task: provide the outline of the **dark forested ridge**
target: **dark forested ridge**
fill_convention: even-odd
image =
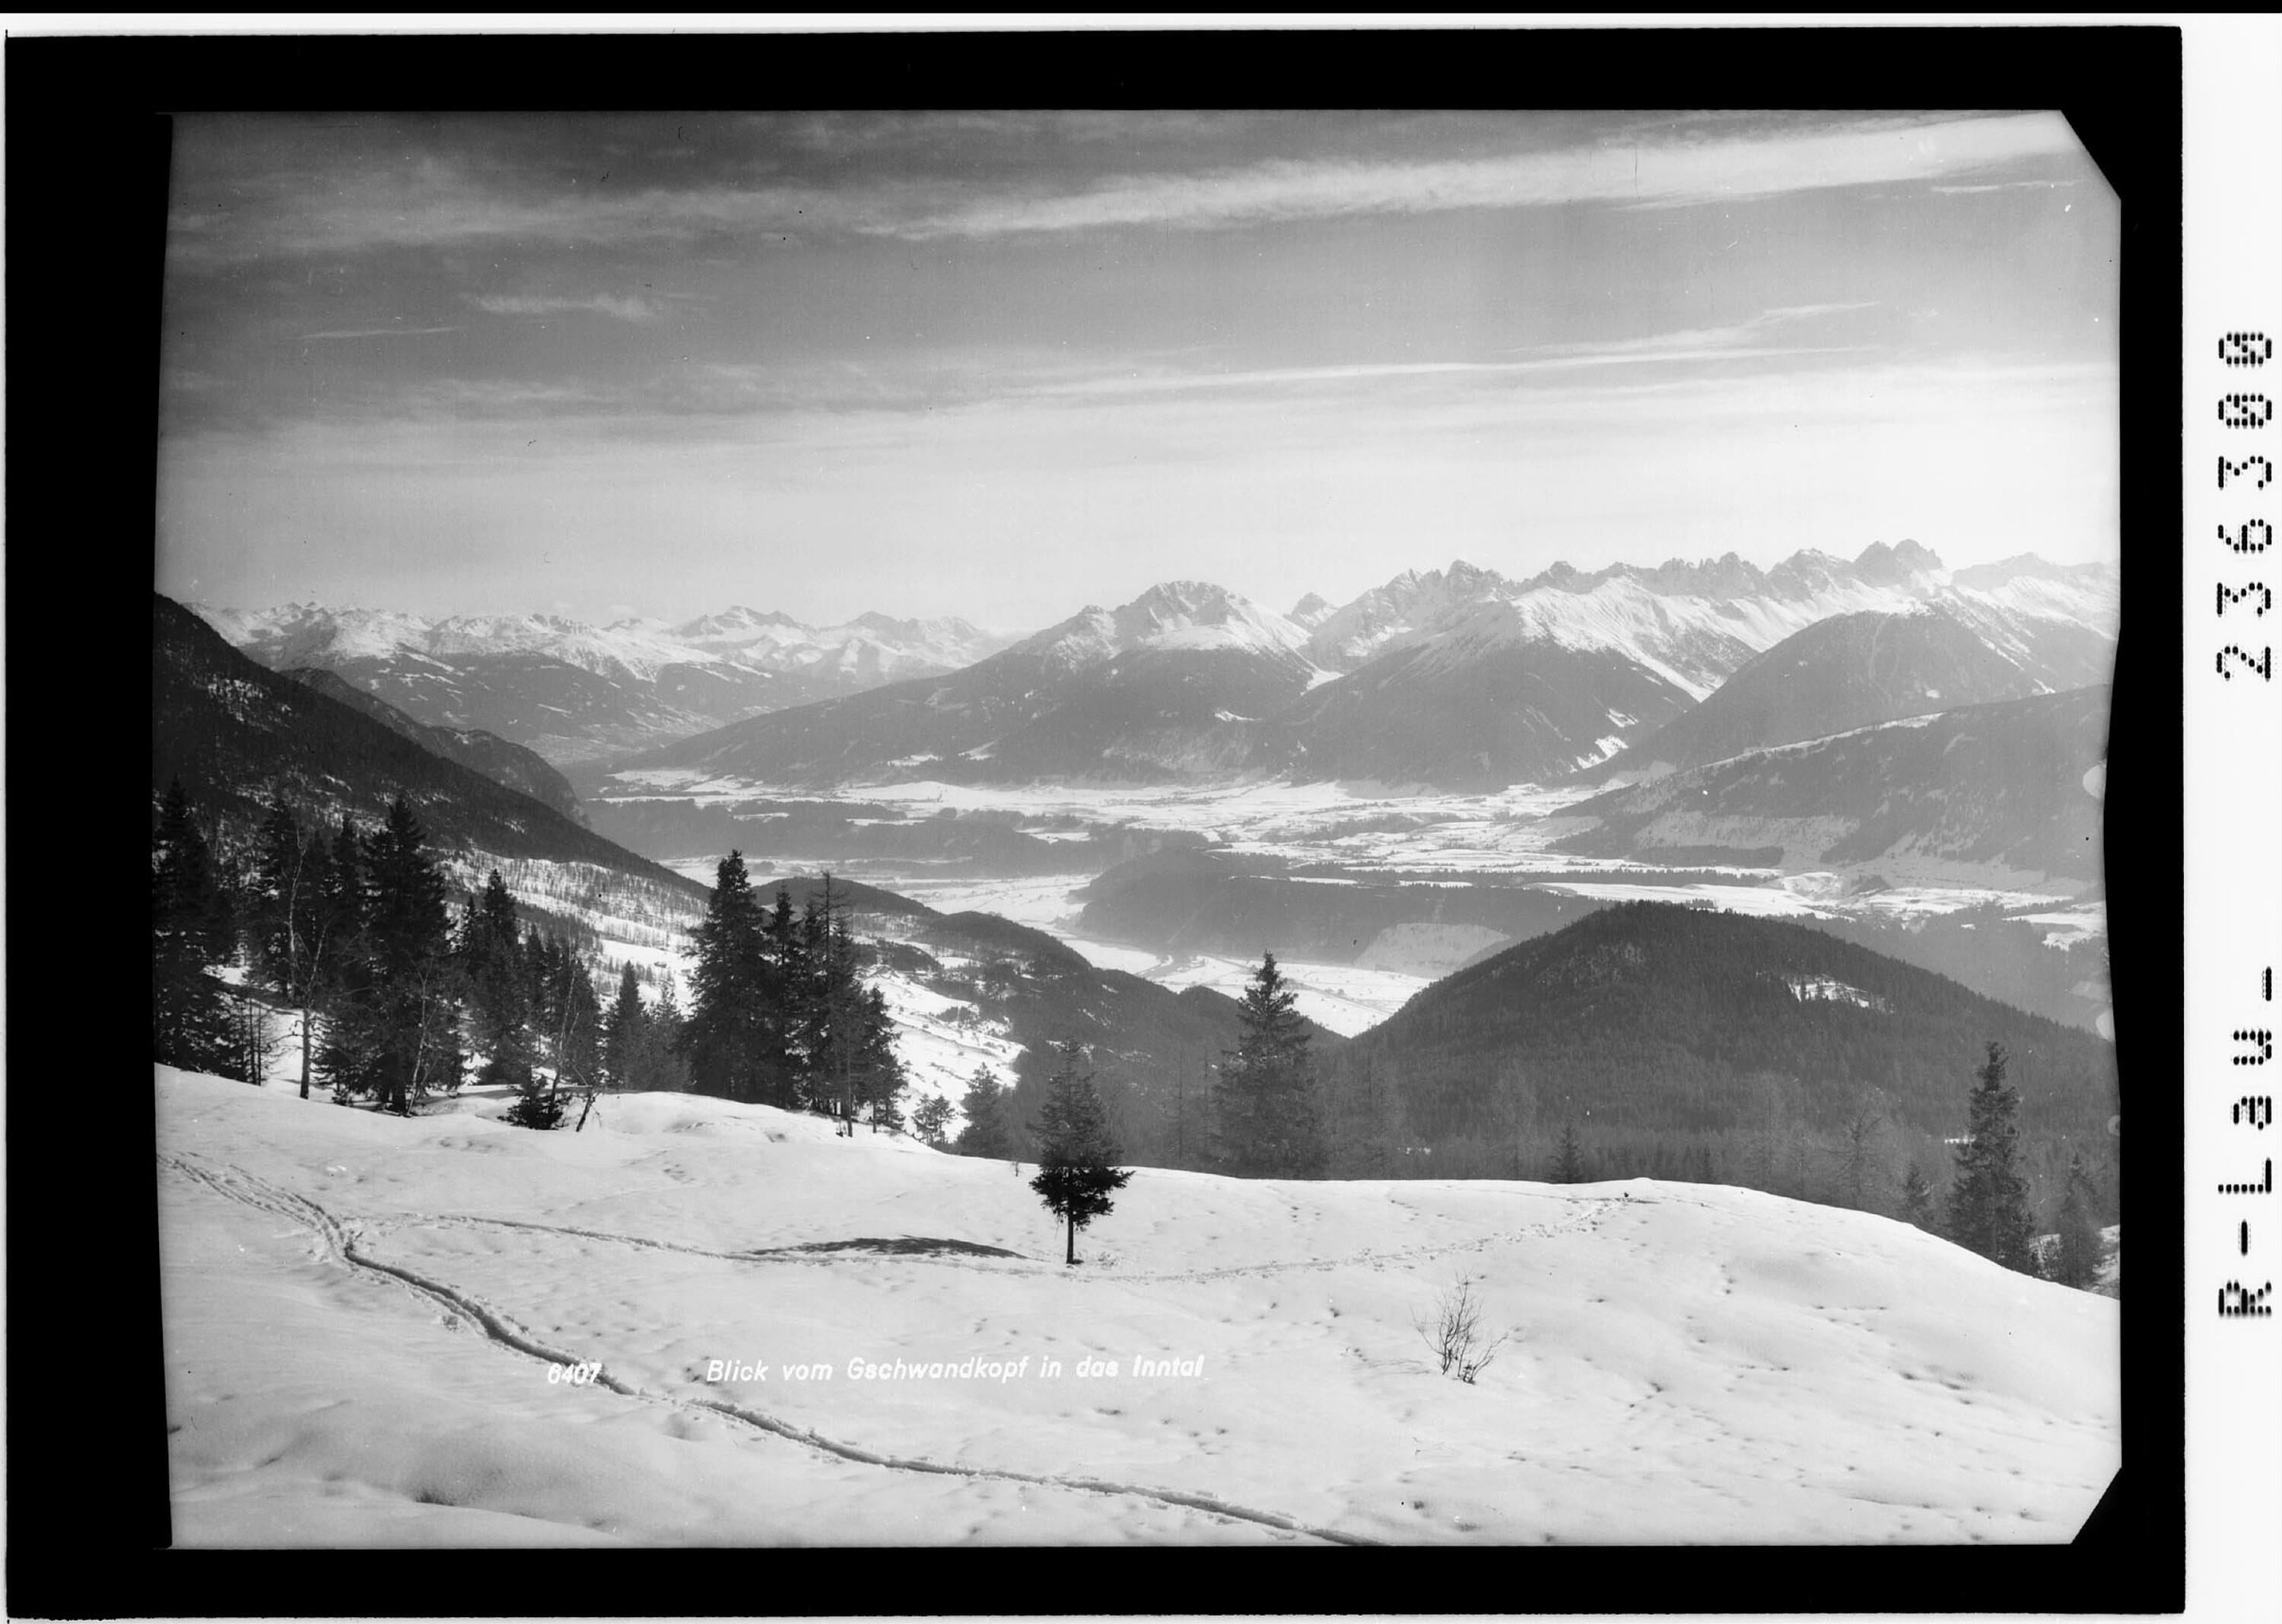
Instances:
[[[281,795],[306,813],[376,821],[399,795],[408,799],[436,846],[477,849],[494,857],[591,863],[695,897],[705,888],[626,851],[540,802],[435,753],[376,719],[239,654],[194,613],[154,593],[152,663],[152,796],[177,778],[201,811],[243,832],[258,827],[273,795]]]
[[[2097,773],[2106,758],[2111,690],[2090,688],[1960,709],[1734,757],[1599,795],[1561,810],[1561,819],[1594,821],[1554,848],[1590,856],[1704,861],[1712,843],[1755,849],[1751,862],[1800,866],[1919,858],[2032,871],[2087,883],[2101,878],[2101,802]]]
[[[581,825],[589,823],[568,780],[536,752],[483,729],[441,727],[423,723],[325,667],[283,668],[280,673],[369,716],[431,751],[539,801]]]
[[[1486,1117],[1525,1104],[1539,1115],[1573,1114],[1607,1126],[1714,1130],[1753,1123],[1774,1097],[1808,1126],[1833,1124],[1864,1095],[1879,1094],[1897,1120],[1928,1132],[1955,1131],[1972,1068],[1991,1039],[2022,1058],[2014,1075],[2028,1125],[2099,1134],[2117,1107],[2115,1049],[2107,1041],[1984,998],[1953,982],[1801,925],[1665,903],[1616,904],[1555,933],[1519,944],[1429,986],[1392,1019],[1352,1040],[1342,1058],[1393,1082],[1411,1123],[1428,1131],[1463,1131]]]
[[[1867,611],[1829,617],[1800,630],[1745,664],[1703,702],[1588,773],[1597,777],[1662,765],[1684,769],[1758,749],[1818,738],[1891,719],[2029,696],[2039,691],[2038,679],[1951,615],[1929,608],[1915,614]]]

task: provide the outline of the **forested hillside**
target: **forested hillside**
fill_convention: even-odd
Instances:
[[[1950,980],[1798,924],[1657,903],[1624,903],[1495,955],[1430,986],[1388,1022],[1353,1039],[1326,1067],[1330,1097],[1348,1113],[1383,1094],[1386,1121],[1408,1146],[1471,1145],[1460,1154],[1540,1159],[1527,1175],[1540,1177],[1564,1126],[1580,1130],[1600,1176],[1705,1177],[1751,1183],[1788,1193],[1826,1192],[1850,1131],[1867,1123],[1884,1144],[1876,1173],[1890,1190],[1913,1159],[1938,1183],[1944,1139],[1962,1134],[1972,1071],[1992,1040],[2010,1052],[2024,1138],[2041,1177],[2066,1145],[2112,1172],[2115,1144],[2107,1127],[2119,1108],[2115,1046],[2104,1039],[1977,995]],[[1446,1150],[1434,1170],[1456,1176],[1463,1170]]]
[[[375,719],[240,654],[194,613],[154,593],[152,663],[152,796],[179,779],[195,806],[242,839],[260,823],[273,797],[282,796],[305,815],[377,821],[400,795],[415,809],[430,840],[441,849],[474,848],[493,856],[592,863],[690,896],[702,888],[575,823],[551,807],[432,751]]]

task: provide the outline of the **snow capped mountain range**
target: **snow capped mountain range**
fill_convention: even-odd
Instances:
[[[1735,556],[1583,571],[1561,563],[1520,582],[1466,563],[1400,575],[1337,608],[1311,594],[1281,616],[1210,582],[1167,580],[1115,609],[1095,605],[1019,641],[952,619],[899,620],[874,613],[828,628],[739,607],[677,625],[633,618],[598,627],[552,616],[420,617],[296,604],[257,613],[198,610],[230,641],[272,667],[324,665],[428,724],[489,729],[563,764],[642,755],[644,765],[707,764],[767,781],[1103,773],[1146,779],[1266,773],[1468,787],[1558,778],[1606,762],[1689,711],[1757,657],[1805,629],[1836,617],[1943,615],[2018,676],[1975,695],[2055,691],[2107,681],[2120,610],[2116,570],[2107,565],[2056,566],[2028,556],[1952,574],[1925,546],[1874,542],[1851,561],[1810,548],[1765,570]],[[720,730],[781,714],[788,725]]]
[[[611,756],[756,714],[858,692],[901,679],[958,669],[987,656],[1012,640],[953,618],[904,620],[868,613],[843,625],[819,627],[740,606],[678,625],[636,618],[598,626],[548,615],[462,616],[436,620],[393,611],[291,604],[252,612],[190,606],[243,652],[274,669],[326,668],[431,726],[485,729],[529,746],[561,765]]]
[[[2062,622],[2113,641],[2119,610],[2116,573],[2106,565],[2054,566],[2030,556],[1968,570],[1953,579],[1932,551],[1907,540],[1890,547],[1874,541],[1852,562],[1807,549],[1764,571],[1734,555],[1693,565],[1676,559],[1651,570],[1620,563],[1587,575],[1561,563],[1522,583],[1458,561],[1445,571],[1405,573],[1331,614],[1315,627],[1307,645],[1311,657],[1327,668],[1350,672],[1385,652],[1425,645],[1435,650],[1428,664],[1469,661],[1502,644],[1542,641],[1572,650],[1617,652],[1701,700],[1750,657],[1808,626],[1832,616],[1868,610],[1905,614],[1924,604],[1939,604],[2025,658],[2037,641],[2013,624],[2023,620]]]
[[[1155,586],[1132,602],[1114,610],[1091,604],[1071,618],[1017,645],[1051,671],[1067,672],[1140,650],[1225,651],[1261,656],[1312,671],[1307,631],[1290,619],[1262,610],[1217,585],[1177,579]]]
[[[969,664],[1013,640],[986,633],[960,619],[900,620],[872,613],[839,626],[810,626],[780,612],[762,613],[740,606],[678,625],[638,617],[596,626],[552,615],[461,616],[432,620],[403,612],[300,604],[250,612],[189,605],[234,644],[275,669],[421,656],[446,659],[467,656],[530,655],[557,660],[594,674],[653,680],[669,665],[727,664],[757,670],[865,672],[881,680]]]

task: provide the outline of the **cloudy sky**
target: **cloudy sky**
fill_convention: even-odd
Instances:
[[[1282,610],[1308,590],[1340,601],[1399,571],[1463,559],[1507,572],[1737,553],[1756,562],[1913,536],[1955,566],[2031,551],[2069,562],[2116,553],[2117,206],[2056,114],[1912,115],[1299,113],[186,117],[176,124],[160,418],[159,590],[230,608],[306,600],[436,614],[515,611],[682,618],[738,603],[828,623],[869,610],[1028,628],[1177,576],[1214,579]]]

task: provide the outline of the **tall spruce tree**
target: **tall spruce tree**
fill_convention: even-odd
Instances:
[[[1240,1032],[1237,1049],[1223,1053],[1215,1102],[1222,1156],[1234,1172],[1253,1177],[1310,1177],[1322,1172],[1323,1148],[1316,1075],[1306,1024],[1296,1010],[1296,996],[1269,952],[1239,1000]]]
[[[233,1029],[227,991],[207,970],[229,957],[229,923],[215,878],[210,849],[178,779],[165,795],[153,839],[151,887],[152,1055],[155,1061],[190,1070],[218,1073],[231,1065]]]
[[[2072,1152],[2064,1193],[2056,1216],[2057,1244],[2053,1255],[2052,1278],[2078,1289],[2091,1286],[2097,1278],[2104,1246],[2096,1219],[2098,1199],[2080,1152]]]
[[[858,991],[852,933],[827,870],[821,874],[821,885],[810,894],[797,929],[796,1019],[794,1044],[799,1057],[801,1105],[839,1117],[843,1133],[852,1131],[856,1104],[856,998]]]
[[[380,828],[363,841],[364,916],[378,1039],[374,1085],[381,1110],[408,1115],[413,1101],[460,1086],[465,1061],[459,1034],[460,968],[452,957],[445,883],[426,850],[426,835],[406,798],[399,795]]]
[[[334,899],[338,890],[331,878],[331,855],[320,832],[306,837],[291,808],[281,795],[272,799],[259,837],[251,898],[253,960],[265,980],[298,1012],[299,1032],[299,1094],[308,1099],[314,1047],[314,1025],[336,968]]]
[[[517,906],[496,868],[464,921],[460,946],[477,1045],[485,1058],[478,1078],[485,1085],[524,1089],[531,1080],[533,1050],[531,1025],[532,986],[525,968]]]
[[[874,1127],[900,1125],[896,1097],[906,1083],[894,1045],[894,1024],[880,990],[863,984],[864,950],[854,935],[852,913],[826,870],[796,926],[790,920],[788,897],[780,893],[777,912],[766,929],[772,942],[781,934],[792,972],[786,977],[790,1010],[787,1034],[797,1072],[798,1104],[837,1117],[843,1132],[851,1133],[860,1111],[868,1110]]]
[[[2017,1093],[2005,1084],[2007,1056],[2000,1043],[1987,1044],[1985,1063],[1975,1071],[1977,1084],[1968,1099],[1968,1135],[1957,1154],[1955,1176],[1949,1193],[1948,1224],[1951,1239],[2007,1268],[2035,1273],[2034,1231],[2027,1201],[2025,1182],[2015,1169],[2019,1136]]]
[[[788,886],[780,881],[761,924],[760,983],[767,995],[757,1023],[760,1045],[763,1098],[772,1105],[791,1110],[803,1103],[803,1068],[798,1045],[809,983],[799,917],[794,909]]]
[[[353,819],[345,813],[331,842],[324,876],[323,905],[333,924],[333,959],[326,979],[329,991],[327,1017],[316,1054],[316,1070],[328,1082],[335,1102],[345,1105],[376,1088],[381,1029],[375,1007],[375,979],[369,938],[366,929],[363,847]]]
[[[588,956],[565,938],[552,936],[542,941],[537,955],[542,980],[538,1005],[539,1059],[552,1072],[562,1091],[589,1091],[599,1084],[602,1069],[602,1011],[594,986],[593,967]]]
[[[628,1087],[635,1057],[641,1045],[648,1017],[640,995],[636,968],[630,960],[623,967],[616,998],[605,1018],[602,1066],[609,1086],[621,1089]]]
[[[696,1092],[748,1102],[767,1101],[776,1082],[768,1051],[769,1027],[778,997],[767,967],[762,919],[740,851],[734,850],[717,866],[717,882],[703,920],[693,933],[692,1003],[679,1044]]]
[[[1113,1166],[1120,1154],[1090,1075],[1078,1069],[1083,1052],[1077,1044],[1062,1044],[1060,1065],[1049,1082],[1036,1134],[1039,1142],[1041,1169],[1029,1185],[1050,1209],[1066,1221],[1067,1265],[1075,1265],[1075,1238],[1077,1230],[1113,1209],[1112,1193],[1126,1186],[1133,1173]]]
[[[907,1084],[904,1068],[894,1044],[895,1026],[882,991],[876,987],[858,987],[854,1004],[855,1028],[851,1043],[857,1092],[873,1130],[900,1131],[904,1120],[899,1100]]]

